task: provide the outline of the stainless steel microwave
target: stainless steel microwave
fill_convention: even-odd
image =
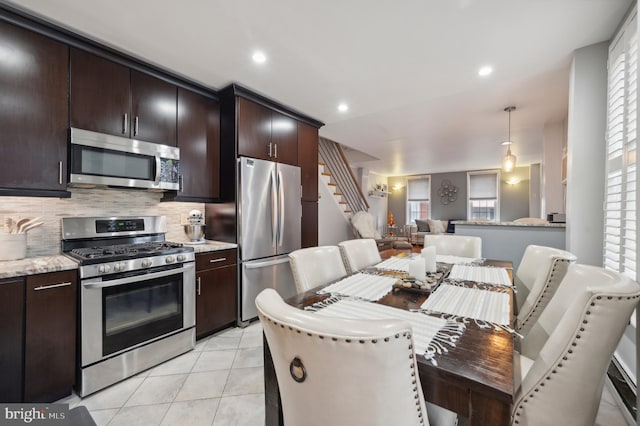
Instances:
[[[71,128],[70,147],[70,171],[69,182],[70,186],[81,187],[110,186],[159,190],[180,190],[180,171],[179,148],[175,147],[119,137],[75,128]]]

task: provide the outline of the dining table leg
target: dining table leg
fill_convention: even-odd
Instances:
[[[500,401],[477,392],[471,391],[469,397],[469,426],[480,425],[507,426],[511,424],[511,404]]]

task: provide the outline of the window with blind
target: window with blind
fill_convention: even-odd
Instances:
[[[499,171],[489,171],[487,172],[470,172],[467,174],[468,188],[468,209],[467,216],[468,220],[483,219],[494,221],[499,220],[499,181],[500,175]]]
[[[606,133],[606,152],[603,267],[621,273],[637,281],[637,211],[637,110],[638,50],[637,13],[635,9],[625,22],[609,47],[608,67]],[[635,385],[637,381],[636,359],[637,355],[637,344],[635,337],[637,311],[632,314],[630,325],[623,335],[614,355],[614,364],[620,366],[627,380]]]
[[[408,178],[407,185],[407,224],[415,224],[415,219],[425,219],[429,218],[430,212],[430,176],[417,176]]]
[[[604,216],[604,267],[622,273],[637,281],[637,223],[636,218],[637,204],[637,165],[636,161],[637,143],[636,139],[637,113],[638,43],[637,34],[637,17],[634,12],[611,44],[609,51],[608,68],[607,117],[606,144],[607,148],[606,169],[606,186]]]

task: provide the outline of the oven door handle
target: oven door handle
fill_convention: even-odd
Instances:
[[[115,280],[103,281],[99,278],[88,280],[83,280],[82,284],[84,288],[92,289],[103,288],[126,284],[133,283],[138,281],[163,277],[186,272],[195,268],[195,264],[191,263],[180,268],[172,269],[164,271],[146,274],[137,275]]]

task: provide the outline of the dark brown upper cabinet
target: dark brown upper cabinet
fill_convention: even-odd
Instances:
[[[298,162],[301,168],[302,201],[318,201],[318,128],[301,122],[298,125]]]
[[[66,192],[68,96],[68,47],[64,44],[4,22],[0,22],[0,92],[3,98],[0,107],[0,195],[31,195],[65,197],[70,195]]]
[[[72,47],[70,55],[70,123],[72,127],[172,146],[176,146],[177,94],[176,86],[154,77],[129,68],[88,52]]]
[[[238,116],[238,155],[279,162],[298,166],[298,137],[297,120],[253,102],[243,98],[238,98],[237,102]]]
[[[220,195],[220,107],[218,101],[179,87],[178,92],[178,116],[177,139],[180,150],[181,188],[177,193],[170,192],[165,194],[165,200],[210,202],[218,199]]]

